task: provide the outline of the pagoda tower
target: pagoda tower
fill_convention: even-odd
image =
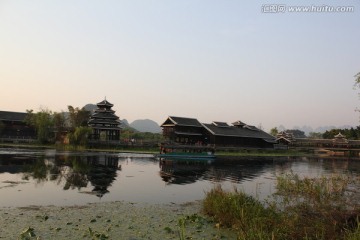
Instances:
[[[90,140],[102,142],[111,142],[115,143],[120,141],[120,134],[121,130],[119,117],[115,115],[115,111],[112,109],[113,105],[105,99],[101,102],[97,103],[97,108],[91,116],[88,122],[88,126],[92,128],[93,131],[90,137]]]

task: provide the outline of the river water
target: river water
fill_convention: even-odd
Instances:
[[[360,175],[360,161],[346,158],[339,159],[298,157],[240,157],[236,159],[223,158],[208,162],[171,161],[169,160],[161,161],[148,154],[114,153],[82,152],[71,152],[51,150],[41,150],[13,149],[0,148],[0,207],[7,207],[37,205],[79,205],[98,202],[121,201],[156,203],[183,203],[203,199],[207,191],[219,184],[225,189],[237,188],[261,200],[265,199],[270,195],[275,192],[276,178],[280,174],[292,172],[299,175],[312,177],[336,174],[349,174]]]

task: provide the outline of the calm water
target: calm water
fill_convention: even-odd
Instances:
[[[223,159],[218,159],[212,162],[195,163],[166,161],[161,162],[150,155],[121,153],[117,154],[84,152],[61,152],[53,150],[41,151],[18,149],[4,149],[0,150],[0,207],[38,205],[69,205],[122,200],[134,202],[163,203],[181,203],[203,199],[205,191],[209,190],[216,184],[221,184],[224,188],[229,189],[236,187],[262,200],[274,192],[275,175],[292,171],[303,176],[314,176],[327,175],[335,173],[354,174],[360,175],[360,161],[346,159],[296,158],[288,158],[282,157],[274,158],[254,157],[240,158],[235,160]]]

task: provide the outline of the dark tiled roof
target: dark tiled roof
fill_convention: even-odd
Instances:
[[[119,125],[122,123],[118,120],[106,119],[90,119],[88,122],[89,125],[98,124],[108,124],[115,125]]]
[[[169,118],[174,124],[182,126],[187,126],[202,127],[201,123],[196,119],[195,118],[191,118],[179,117],[170,116]]]
[[[225,127],[219,127],[213,124],[203,124],[203,125],[211,134],[221,136],[243,137],[246,138],[259,138],[264,139],[275,140],[275,138],[269,134],[263,131],[252,126],[248,127],[237,127],[233,126]]]
[[[2,111],[0,111],[0,120],[7,121],[24,121],[26,117],[27,113],[19,112]]]
[[[103,108],[97,108],[99,109],[96,109],[92,112],[103,113],[101,112],[111,113],[115,113],[115,111],[110,108],[105,109]]]
[[[109,107],[113,107],[113,104],[112,104],[105,99],[105,100],[102,101],[98,103],[97,104],[98,107],[105,106]]]
[[[225,122],[223,122],[213,121],[213,124],[219,127],[229,127],[229,125]]]
[[[92,114],[91,118],[94,119],[92,118],[96,119],[100,118],[115,119],[119,119],[118,115],[117,117],[113,112],[94,112],[96,113]]]
[[[231,123],[235,126],[242,126],[247,125],[245,123],[239,120],[237,121],[233,123]]]
[[[94,129],[109,130],[121,130],[121,127],[117,126],[104,126],[106,127],[102,126],[90,126]]]

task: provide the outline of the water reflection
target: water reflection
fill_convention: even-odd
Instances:
[[[180,160],[160,159],[159,163],[160,169],[160,176],[165,183],[170,184],[181,184],[179,185],[190,184],[199,181],[207,180],[215,183],[219,183],[223,181],[229,181],[238,184],[245,180],[250,180],[256,177],[265,171],[269,165],[273,165],[273,159],[271,158],[266,159],[262,158],[250,158],[232,160],[226,159],[209,160],[211,161],[203,160],[196,161],[186,160]]]
[[[205,178],[215,182],[221,182],[225,180],[231,181],[233,183],[240,183],[243,181],[248,181],[258,176],[264,172],[268,168],[273,164],[273,158],[267,158],[247,157],[240,159],[241,158],[233,159],[219,159],[215,161],[213,167],[209,170],[212,170],[206,176]]]
[[[80,153],[51,151],[31,153],[27,151],[4,151],[0,150],[0,206],[23,206],[31,204],[42,205],[65,205],[84,204],[97,201],[117,201],[122,200],[134,202],[161,203],[168,203],[172,202],[181,203],[203,199],[204,193],[219,183],[226,189],[230,190],[235,187],[261,199],[265,199],[268,195],[273,193],[277,175],[291,171],[302,176],[314,177],[323,175],[340,174],[351,174],[359,176],[360,161],[346,158],[317,158],[273,157],[269,158],[259,157],[219,158],[210,162],[204,161],[200,162],[168,160],[160,161],[150,155],[134,154],[119,154],[84,152]]]
[[[121,170],[118,157],[111,155],[74,156],[70,155],[57,155],[52,157],[46,156],[39,157],[33,161],[23,161],[23,168],[18,170],[23,173],[23,179],[26,180],[33,179],[38,183],[49,181],[53,181],[57,183],[57,185],[63,185],[63,190],[76,189],[80,190],[87,187],[89,182],[93,188],[91,191],[84,191],[80,192],[83,193],[95,195],[101,198],[105,194],[109,192],[108,189],[116,179],[118,170]]]
[[[193,183],[202,178],[211,166],[212,161],[192,161],[178,160],[160,159],[159,163],[160,169],[160,176],[165,183],[170,184],[180,184],[180,185]]]
[[[121,166],[119,164],[118,158],[115,156],[110,156],[105,155],[101,156],[96,156],[88,157],[88,165],[91,166],[87,174],[92,186],[94,186],[92,192],[96,194],[96,196],[101,197],[105,194],[109,192],[108,189],[112,184],[115,179],[116,181],[117,174],[117,170],[121,170]]]
[[[25,165],[34,163],[37,159],[37,157],[35,156],[23,155],[3,154],[4,155],[0,155],[0,174],[3,173],[7,172],[13,174],[19,173],[23,172],[23,169]]]

